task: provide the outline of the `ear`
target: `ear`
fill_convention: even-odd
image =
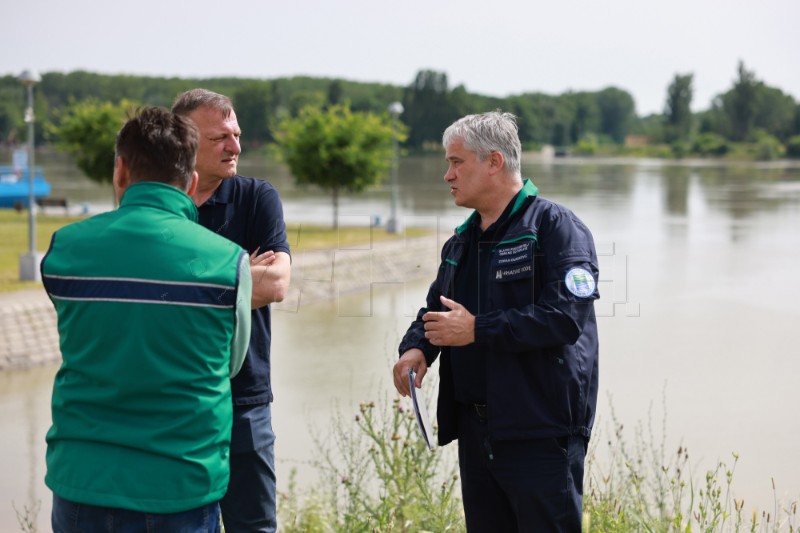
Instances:
[[[193,171],[190,183],[187,190],[186,189],[186,194],[191,197],[195,194],[199,181],[199,175],[197,171]]]
[[[116,159],[113,178],[113,184],[118,204],[120,201],[125,191],[130,185],[130,179],[129,170],[125,161],[121,156],[116,156]]]
[[[505,162],[503,154],[497,150],[491,152],[489,156],[490,164],[490,173],[499,173],[505,171]]]

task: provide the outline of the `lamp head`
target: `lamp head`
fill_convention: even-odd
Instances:
[[[23,84],[27,86],[32,86],[41,81],[41,77],[36,70],[26,69],[18,76],[18,80]]]
[[[403,105],[399,102],[395,102],[391,103],[388,107],[388,111],[393,115],[398,116],[403,113],[404,109]]]

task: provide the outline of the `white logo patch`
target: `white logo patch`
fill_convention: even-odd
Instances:
[[[583,298],[591,296],[595,291],[596,283],[591,273],[584,269],[576,267],[567,272],[565,279],[566,286],[569,291],[576,296]]]

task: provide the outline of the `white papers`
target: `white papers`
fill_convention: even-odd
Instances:
[[[425,405],[424,398],[418,397],[415,385],[415,374],[413,370],[409,368],[408,373],[412,403],[419,430],[427,446],[430,450],[434,450],[433,434],[428,413]]]

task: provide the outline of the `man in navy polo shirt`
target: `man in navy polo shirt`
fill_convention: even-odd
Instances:
[[[239,176],[237,172],[241,133],[231,101],[225,96],[203,89],[194,89],[179,95],[172,107],[174,113],[189,117],[197,125],[200,135],[196,167],[199,177],[197,189],[192,197],[199,210],[199,223],[238,244],[251,254],[251,269],[253,281],[251,338],[246,361],[240,372],[232,381],[234,412],[230,462],[231,472],[228,492],[220,502],[224,526],[228,533],[274,532],[277,528],[276,509],[276,480],[274,464],[274,434],[272,429],[270,405],[273,399],[270,374],[270,303],[282,301],[290,284],[290,258],[281,200],[276,189],[267,181]]]

